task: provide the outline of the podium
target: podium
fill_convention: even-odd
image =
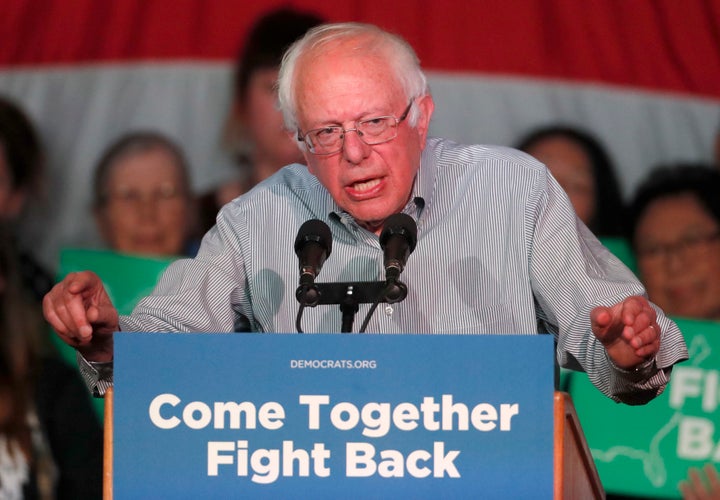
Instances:
[[[556,391],[554,397],[554,499],[559,500],[586,499],[604,499],[605,495],[594,461],[584,435],[574,406],[569,393]]]
[[[380,478],[341,477],[339,489],[334,493],[335,483],[329,483],[330,467],[327,467],[325,478],[316,466],[309,475],[314,473],[319,477],[315,478],[285,477],[279,473],[272,479],[277,481],[273,484],[267,483],[263,487],[267,494],[253,490],[257,485],[248,481],[253,471],[247,472],[250,463],[259,467],[262,461],[249,460],[255,440],[268,448],[266,436],[260,436],[256,439],[252,433],[246,433],[237,442],[237,458],[229,453],[215,466],[215,478],[212,481],[217,481],[217,468],[226,471],[228,476],[235,476],[235,467],[237,466],[237,476],[240,476],[240,457],[244,453],[248,459],[245,463],[245,477],[230,477],[227,480],[234,481],[235,492],[241,489],[250,497],[287,498],[287,490],[277,489],[283,480],[293,481],[291,494],[301,497],[312,496],[312,480],[327,481],[323,485],[330,485],[329,489],[320,489],[329,499],[339,491],[350,492],[358,497],[397,497],[406,492],[405,487],[411,487],[407,492],[412,497],[436,498],[439,491],[444,498],[478,496],[479,491],[484,498],[505,498],[506,488],[519,486],[523,498],[577,499],[604,499],[604,492],[569,394],[552,390],[552,365],[540,378],[544,379],[546,374],[551,385],[546,395],[544,381],[539,392],[534,381],[524,383],[514,378],[513,374],[498,374],[499,380],[507,382],[507,387],[499,387],[490,374],[503,364],[477,368],[494,388],[488,390],[474,387],[474,384],[467,384],[467,375],[472,381],[478,373],[465,371],[468,367],[454,352],[445,363],[450,373],[461,372],[459,377],[452,375],[448,377],[432,369],[432,381],[441,380],[438,383],[448,394],[436,398],[426,396],[422,404],[418,404],[424,413],[430,407],[428,401],[431,400],[438,410],[432,413],[441,427],[432,428],[433,420],[425,415],[413,419],[410,402],[396,404],[391,422],[384,428],[379,423],[378,412],[371,418],[372,411],[380,412],[381,405],[373,406],[367,412],[365,407],[357,415],[363,415],[360,422],[352,418],[353,404],[357,398],[350,392],[358,390],[364,399],[378,391],[378,400],[391,400],[392,391],[386,391],[374,379],[369,392],[358,387],[342,391],[343,396],[332,412],[329,412],[331,405],[326,406],[321,402],[315,409],[328,410],[328,415],[334,417],[324,420],[322,415],[315,419],[309,410],[311,440],[316,441],[313,455],[319,450],[317,441],[328,442],[326,453],[329,458],[332,450],[333,458],[341,447],[335,446],[330,438],[320,437],[318,433],[326,430],[321,427],[331,427],[329,430],[341,435],[343,445],[352,440],[353,444],[358,444],[360,432],[352,437],[343,437],[356,429],[351,429],[354,424],[359,429],[365,423],[363,435],[370,437],[366,440],[377,444],[379,451],[383,439],[394,434],[400,435],[400,440],[391,442],[394,448],[401,449],[401,443],[412,441],[417,433],[421,444],[427,433],[431,437],[423,443],[435,442],[435,452],[441,439],[445,446],[441,455],[451,463],[453,458],[457,463],[451,464],[442,471],[443,478],[437,476],[438,459],[426,456],[428,452],[419,449],[412,453],[406,453],[406,461],[403,478],[396,469],[400,461],[388,466],[389,458],[399,453],[397,450],[385,450],[376,456],[378,464],[376,476],[383,471],[388,477]],[[152,347],[175,341],[182,338],[184,343],[187,335],[160,334],[164,339],[156,337],[154,340],[150,334],[129,334],[128,340],[132,337],[132,348],[118,348],[116,339],[116,387],[106,393],[105,412],[104,499],[112,499],[114,494],[117,499],[131,497],[123,483],[116,483],[118,470],[114,466],[119,456],[122,462],[122,447],[128,446],[128,437],[136,432],[126,432],[120,441],[116,441],[119,425],[137,429],[137,419],[147,419],[147,411],[128,413],[123,406],[127,401],[129,393],[126,391],[122,373],[134,369],[132,364],[126,365],[122,361],[123,353],[156,352]],[[398,336],[366,336],[369,340],[359,343],[350,342],[352,351],[358,353],[358,360],[346,360],[342,356],[343,345],[340,351],[327,351],[318,350],[319,335],[287,336],[286,338],[301,338],[300,342],[314,344],[310,349],[319,354],[318,360],[333,360],[338,363],[342,360],[352,363],[357,361],[358,367],[361,365],[360,361],[374,360],[377,364],[374,370],[379,370],[378,366],[386,365],[388,361],[402,357],[416,357],[419,353],[411,346],[425,344],[432,337],[447,337],[447,336],[416,336],[406,341],[407,346],[399,342]],[[197,401],[190,402],[181,413],[184,402],[175,401],[165,391],[162,380],[156,392],[162,392],[166,405],[159,411],[157,405],[150,404],[150,413],[162,416],[162,422],[168,423],[166,430],[157,432],[160,437],[156,439],[149,439],[138,430],[138,447],[132,450],[133,461],[141,460],[143,448],[150,440],[164,447],[164,437],[160,434],[175,431],[168,428],[178,423],[174,416],[180,416],[197,430],[209,420],[201,418],[205,407]],[[543,358],[552,353],[552,338],[547,346],[538,349],[537,338],[541,336],[458,336],[455,341],[470,344],[460,346],[458,352],[468,352],[468,348],[477,342],[483,347],[491,346],[482,358],[477,352],[472,355],[473,360],[477,355],[480,364],[489,364],[496,359],[503,360],[495,344],[510,347],[508,339],[524,339],[512,348],[514,355],[524,356],[536,351]],[[293,417],[290,399],[284,400],[277,396],[265,403],[267,405],[279,400],[285,412],[279,412],[277,406],[266,410],[266,423],[268,428],[278,429],[280,426],[271,424],[285,423],[289,425]],[[280,364],[286,364],[282,354],[272,352],[278,346],[273,343],[276,335],[261,335],[261,343],[270,342],[249,355],[268,364],[268,353],[272,353],[272,359],[281,358]],[[363,375],[348,375],[347,372],[354,372],[354,369],[342,370],[341,373],[331,368],[308,368],[301,376],[313,377],[322,371],[321,379],[329,379],[328,372],[334,375],[334,378],[345,378],[342,383],[347,386],[347,381],[356,378],[362,382]],[[509,393],[508,402],[517,402],[514,410],[504,417],[501,414],[513,405],[496,404],[497,394]],[[435,353],[436,356],[443,356],[437,346],[447,346],[450,339],[430,341],[429,350],[424,353]],[[301,394],[322,394],[322,389],[304,389],[305,380],[290,389]],[[311,358],[299,352],[300,358],[296,358],[298,344],[290,346],[293,359],[300,359],[311,365]],[[223,356],[214,348],[202,353],[195,351],[191,355],[207,361],[208,353],[217,353],[218,358]],[[294,385],[296,382],[283,375],[269,385]],[[474,401],[467,394],[481,394],[489,396],[473,407]],[[526,399],[523,394],[515,394],[514,388],[525,385],[531,399]],[[130,473],[123,469],[121,476],[143,482],[143,478],[137,479],[137,471]],[[459,382],[472,386],[469,393],[460,389],[449,389]],[[200,391],[211,394],[210,401],[219,401],[223,399],[213,389]],[[435,467],[435,477],[430,474],[417,474],[418,469]],[[478,469],[488,469],[480,481],[471,479]],[[462,408],[468,408],[469,423],[463,428]],[[427,360],[427,365],[418,367],[418,373],[425,373],[433,364]],[[422,382],[419,384],[424,394],[436,394]],[[172,480],[181,481],[188,478],[181,470]],[[366,351],[363,342],[382,344],[376,352],[374,344]],[[403,388],[414,385],[404,380],[398,381],[397,386]],[[167,450],[159,456],[182,455],[184,450],[169,453]],[[467,490],[466,488],[485,484],[486,490]],[[497,340],[474,341],[469,338],[495,337]],[[254,380],[255,385],[268,376],[260,373]],[[398,369],[405,373],[409,369],[398,360]],[[497,418],[493,419],[492,407],[493,403],[499,410]],[[332,468],[332,474],[342,475],[342,467]],[[183,363],[183,372],[188,367],[181,355],[177,362]],[[264,406],[258,405],[258,423]],[[304,437],[299,437],[295,441],[299,449]],[[454,465],[457,465],[457,477],[453,478]],[[426,429],[416,431],[410,424]],[[211,475],[210,460],[208,459],[208,476]],[[118,485],[123,487],[123,494],[118,494]],[[154,464],[157,460],[156,456],[147,461]],[[350,476],[350,466],[345,469],[345,474]],[[481,442],[476,450],[473,440]],[[415,479],[407,477],[415,470]],[[492,470],[492,464],[496,464],[501,468]],[[292,467],[289,476],[298,472]],[[362,475],[364,466],[356,468]],[[124,392],[123,398],[118,398],[118,392]],[[214,437],[207,438],[209,447]],[[144,495],[133,490],[132,495]],[[137,340],[145,345],[135,346]],[[160,372],[167,370],[167,366],[160,368]],[[141,469],[148,466],[141,464],[137,466]],[[269,453],[262,456],[266,459],[271,456]],[[146,402],[139,407],[148,408]],[[403,345],[402,351],[394,348]],[[292,450],[299,455],[302,450]],[[383,456],[385,461],[380,463],[380,456]],[[178,353],[170,353],[170,359]],[[198,393],[190,391],[194,398]],[[464,401],[471,401],[469,405],[464,405]],[[275,415],[275,421],[267,416]],[[171,438],[168,442],[174,442],[177,438]],[[387,357],[377,354],[382,351]],[[209,336],[217,340],[220,336]],[[243,352],[247,350],[247,345],[243,346]],[[395,339],[385,339],[385,337],[396,337]],[[320,396],[307,396],[312,398],[320,398]],[[447,421],[445,413],[451,416]],[[460,440],[454,440],[456,433]],[[408,445],[420,448],[422,445]],[[508,468],[503,461],[511,464]],[[412,462],[413,455],[415,458],[414,467]],[[383,376],[382,374],[373,374],[373,376]],[[237,394],[237,390],[232,390],[233,394]],[[257,451],[268,451],[266,448]],[[227,493],[219,494],[220,498]],[[170,340],[169,335],[175,338]],[[527,424],[530,428],[524,429]]]

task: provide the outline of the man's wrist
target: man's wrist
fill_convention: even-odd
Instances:
[[[113,354],[112,343],[108,346],[81,346],[76,348],[79,354],[89,363],[112,363],[113,359]]]
[[[112,375],[113,371],[113,361],[112,359],[109,361],[93,361],[85,360],[88,364],[97,374],[100,380],[106,379]]]
[[[77,350],[76,354],[81,376],[94,397],[102,397],[108,387],[112,386],[113,374],[113,361],[90,361],[83,357],[81,353]]]
[[[613,367],[618,371],[624,374],[631,379],[638,381],[641,380],[645,380],[649,378],[657,372],[656,360],[655,356],[629,368],[618,367],[608,355],[608,358]]]
[[[635,372],[642,372],[646,371],[651,368],[655,366],[656,359],[657,358],[653,357],[649,359],[648,359],[637,365],[633,368],[634,373]]]

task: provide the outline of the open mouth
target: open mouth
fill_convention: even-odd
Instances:
[[[370,191],[379,185],[381,181],[379,178],[371,179],[354,183],[350,186],[352,190],[357,191],[355,192],[361,193]]]

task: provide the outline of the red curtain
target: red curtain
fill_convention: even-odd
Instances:
[[[718,98],[720,94],[720,0],[515,0],[407,0],[399,2],[373,0],[330,2],[324,0],[231,2],[224,0],[121,0],[99,2],[94,0],[3,0],[0,19],[0,67],[136,60],[197,59],[232,59],[250,23],[263,12],[279,5],[292,5],[314,11],[333,21],[359,21],[375,23],[404,36],[415,47],[426,69],[530,76],[625,85]]]

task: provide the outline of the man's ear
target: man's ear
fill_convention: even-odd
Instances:
[[[305,165],[310,165],[310,153],[307,149],[301,142],[297,140],[297,134],[298,134],[297,130],[287,130],[286,132],[291,141],[294,142],[297,147],[300,151],[300,154],[302,154],[305,161]]]
[[[434,100],[430,94],[426,94],[416,100],[416,105],[420,111],[416,127],[419,135],[422,148],[425,147],[427,135],[431,118],[434,110]]]

